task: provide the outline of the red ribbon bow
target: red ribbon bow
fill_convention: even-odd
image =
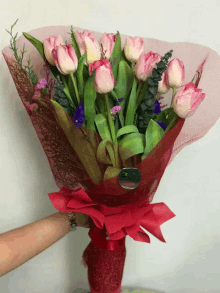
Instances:
[[[49,193],[48,195],[51,201],[51,202],[56,209],[62,212],[74,212],[83,213],[89,215],[92,219],[94,223],[98,228],[102,229],[104,225],[104,216],[99,210],[99,206],[98,204],[93,202],[85,191],[81,188],[75,189],[77,190],[66,188],[67,187],[62,187],[59,192]]]
[[[150,243],[150,238],[140,226],[141,226],[152,234],[161,241],[165,243],[160,227],[163,223],[175,216],[175,214],[163,203],[158,203],[147,205],[138,206],[132,205],[125,205],[117,207],[109,207],[92,201],[88,195],[82,188],[74,190],[64,187],[59,190],[59,192],[49,193],[49,198],[56,209],[67,212],[71,211],[75,212],[84,213],[91,217],[96,227],[92,227],[90,230],[89,235],[93,242],[98,246],[112,250],[116,249],[122,245],[122,240],[127,235],[137,241],[147,242]],[[105,223],[106,230],[103,228]],[[105,240],[107,236],[109,240]]]
[[[107,232],[109,239],[113,240],[117,240],[122,238],[128,235],[132,238],[137,241],[146,242],[150,243],[150,239],[146,232],[140,227],[142,227],[148,231],[161,241],[165,242],[164,238],[160,229],[160,225],[172,218],[176,215],[163,203],[156,203],[154,204],[138,206],[130,205],[126,205],[118,207],[112,207],[110,208],[102,205],[101,210],[105,217],[105,224]]]

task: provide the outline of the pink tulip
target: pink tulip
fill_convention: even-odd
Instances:
[[[137,62],[140,56],[144,50],[144,42],[143,38],[135,37],[128,37],[124,48],[124,51],[127,59],[132,62]]]
[[[58,69],[61,73],[65,75],[75,72],[78,66],[78,60],[75,52],[73,48],[69,43],[67,46],[63,45],[61,45],[55,49],[53,49],[52,54],[55,61],[55,63]]]
[[[165,94],[170,90],[170,86],[167,83],[167,69],[162,75],[162,80],[158,82],[158,93],[161,94]]]
[[[112,52],[113,51],[116,39],[116,35],[115,35],[112,33],[108,34],[104,33],[100,41],[100,45],[104,46],[103,47],[103,51],[105,52],[105,57],[109,60],[111,56]]]
[[[185,79],[185,70],[183,62],[181,61],[177,58],[175,58],[168,63],[167,70],[168,79],[167,80],[167,84],[172,88],[178,88],[182,86],[183,82]]]
[[[81,55],[83,55],[86,51],[86,46],[84,40],[85,40],[85,36],[86,37],[90,38],[93,42],[95,41],[92,31],[91,34],[88,30],[84,30],[82,33],[78,32],[75,33],[75,35],[80,51]]]
[[[191,82],[190,82],[178,89],[176,93],[173,98],[173,108],[177,115],[182,118],[186,118],[191,116],[195,111],[199,105],[203,100],[205,98],[205,94],[204,92],[203,94],[201,89],[196,88],[195,84]]]
[[[44,39],[43,43],[44,51],[45,56],[47,60],[51,65],[55,66],[55,62],[53,57],[52,54],[52,50],[59,46],[60,45],[65,45],[65,43],[62,38],[62,37],[58,35],[57,37],[55,36],[51,36],[50,38]]]
[[[87,63],[90,64],[96,61],[101,59],[101,53],[100,46],[96,41],[92,41],[90,38],[86,37],[85,36],[85,40],[84,40],[86,48]]]
[[[140,56],[134,68],[134,72],[136,76],[139,80],[146,81],[147,77],[150,77],[152,74],[153,68],[156,68],[156,63],[158,63],[162,57],[162,56],[157,53],[150,51],[150,52],[146,54],[143,52]]]
[[[104,59],[96,61],[95,62],[89,65],[89,70],[90,76],[94,70],[96,71],[95,76],[95,89],[98,93],[102,94],[107,93],[113,90],[114,86],[114,78],[111,67],[110,63],[107,59]]]

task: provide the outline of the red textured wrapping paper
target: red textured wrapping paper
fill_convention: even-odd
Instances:
[[[54,109],[50,101],[51,96],[44,96],[45,105],[39,105],[39,111],[40,115],[36,115],[29,110],[29,106],[33,103],[34,88],[29,81],[24,73],[13,59],[12,54],[8,47],[3,50],[3,54],[6,61],[20,97],[32,122],[47,157],[57,185],[61,191],[48,194],[52,203],[59,211],[74,211],[88,214],[92,218],[94,223],[89,232],[91,241],[83,253],[83,259],[88,268],[88,277],[92,293],[104,292],[109,293],[120,292],[124,265],[126,255],[125,238],[127,234],[137,241],[150,242],[149,236],[141,227],[148,231],[161,241],[165,241],[160,230],[160,225],[175,216],[164,203],[151,204],[155,193],[165,170],[168,165],[182,148],[205,135],[218,119],[220,115],[220,108],[215,105],[219,102],[220,80],[220,57],[212,50],[203,46],[186,43],[169,43],[157,40],[145,38],[145,52],[156,51],[163,56],[170,48],[174,50],[173,57],[182,60],[186,69],[186,79],[185,83],[191,80],[200,66],[204,64],[203,72],[199,86],[206,94],[206,98],[196,111],[193,116],[185,120],[180,118],[177,123],[163,138],[145,160],[136,166],[140,171],[142,176],[140,185],[135,190],[126,190],[121,187],[117,177],[105,181],[98,185],[93,186],[82,164],[61,127],[57,123]],[[42,41],[46,37],[59,34],[66,40],[70,41],[70,37],[67,33],[70,27],[61,26],[43,28],[27,32]],[[42,69],[43,61],[33,46],[22,36],[17,40],[18,48],[22,48],[25,42],[27,52],[31,52],[34,70],[38,73],[39,78],[45,77],[45,73]],[[95,38],[98,42],[102,34],[94,32]],[[126,36],[121,35],[123,49],[126,40]],[[74,31],[83,32],[81,28],[74,28]],[[164,102],[169,104],[169,100],[165,97]],[[110,240],[105,239],[108,234]]]

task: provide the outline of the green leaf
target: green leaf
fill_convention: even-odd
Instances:
[[[45,62],[46,60],[46,56],[45,58],[43,43],[32,36],[26,33],[23,33],[23,34],[27,40],[28,40],[33,44],[40,54],[44,60]],[[56,79],[59,74],[60,76],[60,73],[56,66],[54,66],[50,65],[50,70],[54,78]]]
[[[72,46],[74,49],[78,59],[79,60],[81,56],[80,50],[76,39],[75,37],[75,33],[72,28],[71,26],[71,34],[72,42]]]
[[[110,59],[111,64],[113,61],[113,65],[111,66],[115,81],[117,78],[118,70],[118,66],[121,59],[121,39],[120,34],[121,33],[117,32],[117,36],[113,51]]]
[[[119,113],[119,120],[121,124],[122,128],[125,125],[124,110],[126,103],[126,99],[128,96],[131,90],[134,78],[133,72],[129,65],[128,65],[126,61],[122,60],[119,62],[118,73],[118,80],[115,86],[113,91],[110,93],[114,96],[113,97],[118,99],[123,98],[123,100],[124,101],[120,102],[121,110]]]
[[[167,125],[169,125],[172,119],[176,114],[173,110],[173,108],[168,108],[164,110],[162,110],[159,114],[158,113],[154,119],[154,121],[162,122]]]
[[[44,52],[44,50],[43,43],[32,36],[26,33],[23,33],[23,34],[27,40],[29,40],[35,47],[39,52],[40,54],[43,58],[44,59],[46,59]]]
[[[116,134],[117,139],[121,136],[122,136],[126,134],[133,133],[139,133],[139,132],[136,126],[134,125],[127,125],[129,126],[125,126],[118,130]]]
[[[93,150],[90,143],[84,136],[81,132],[80,129],[75,126],[70,116],[68,115],[63,107],[53,100],[50,100],[54,108],[55,112],[55,116],[59,125],[60,125],[64,132],[72,147],[76,153],[84,167],[89,176],[94,184],[97,184],[102,181],[103,176],[97,161],[95,152]]]
[[[123,111],[125,103],[125,101],[124,99],[121,103],[120,101],[121,110],[118,115],[121,126],[122,128],[124,125],[124,118]],[[113,96],[115,100],[119,100],[119,96],[116,94],[114,90],[113,90],[110,92],[112,96]]]
[[[95,127],[94,120],[96,114],[95,107],[96,93],[94,85],[95,85],[95,72],[93,72],[93,73],[87,81],[85,85],[84,98],[84,111],[86,119],[86,127],[94,131],[95,131]]]
[[[145,144],[145,135],[140,133],[133,133],[125,136],[119,143],[119,151],[122,161],[124,161],[131,157],[135,155],[140,154],[144,152]]]
[[[148,125],[145,136],[146,142],[146,143],[143,156],[142,155],[142,160],[147,157],[147,156],[154,148],[162,138],[164,135],[164,131],[160,126],[158,123],[151,119]]]
[[[56,118],[58,122],[59,125],[61,126],[65,133],[66,134],[70,133],[72,128],[72,123],[70,119],[68,118],[68,114],[67,114],[65,109],[60,104],[55,101],[51,99],[52,100],[50,100],[55,110],[56,114]]]
[[[156,121],[162,122],[165,123],[166,117],[170,111],[170,108],[166,108],[168,109],[163,110],[159,113],[156,115],[155,120]]]
[[[108,124],[106,117],[102,114],[97,114],[94,119],[99,133],[103,141],[104,140],[111,140],[111,135]]]
[[[133,125],[134,121],[135,108],[136,104],[136,92],[137,84],[137,80],[135,77],[133,81],[133,85],[132,89],[128,103],[128,106],[126,112],[126,116],[125,125]]]
[[[102,140],[102,141],[99,145],[97,149],[97,158],[99,162],[106,164],[112,164],[115,168],[115,155],[113,147],[113,143],[112,140]],[[107,154],[108,151],[109,157]]]
[[[129,65],[128,65],[126,61],[121,61],[119,62],[118,73],[118,80],[114,88],[115,93],[116,93],[119,98],[125,98],[129,93],[132,87],[134,77],[133,72]]]
[[[123,49],[121,53],[121,60],[127,61],[126,62],[129,66],[130,68],[132,66],[132,62],[128,60],[125,54],[124,49]]]
[[[86,53],[84,53],[80,58],[78,64],[77,73],[78,89],[79,95],[82,100],[84,93],[84,80],[83,75],[84,61],[86,58]]]
[[[115,130],[116,132],[121,128],[119,120],[119,115],[116,115],[114,122],[115,126]]]
[[[104,176],[104,180],[107,180],[114,177],[118,176],[121,170],[120,168],[112,167],[113,166],[108,166],[106,170],[105,171]]]

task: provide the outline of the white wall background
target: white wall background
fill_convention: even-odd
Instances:
[[[163,293],[198,293],[202,292],[215,293],[220,292],[219,264],[220,260],[220,217],[218,212],[220,201],[220,188],[219,184],[220,172],[219,162],[220,136],[220,119],[205,137],[182,150],[166,170],[156,194],[153,203],[164,201],[177,216],[162,226],[162,231],[167,243],[162,243],[151,235],[151,244],[139,243],[128,237],[126,239],[127,255],[122,286],[131,288],[140,287]],[[10,37],[4,29],[9,29],[18,17],[19,19],[14,31],[20,36],[22,32],[48,25],[70,25],[101,32],[119,32],[126,35],[154,38],[170,42],[192,42],[207,46],[220,53],[220,22],[219,18],[220,8],[218,0],[201,1],[197,0],[173,1],[120,0],[104,1],[98,0],[88,1],[65,0],[59,1],[44,0],[32,1],[22,0],[18,1],[8,0],[1,2],[0,17],[0,51],[9,44]],[[4,59],[0,56],[0,180],[1,187],[0,204],[0,233],[5,232],[43,218],[57,212],[50,202],[48,193],[57,190],[48,162],[27,113],[20,100]],[[90,240],[87,229],[80,228],[75,232],[67,235],[45,251],[13,271],[0,278],[0,293],[29,293],[34,292],[61,293],[84,292],[88,288],[87,271],[80,263],[82,253]]]

